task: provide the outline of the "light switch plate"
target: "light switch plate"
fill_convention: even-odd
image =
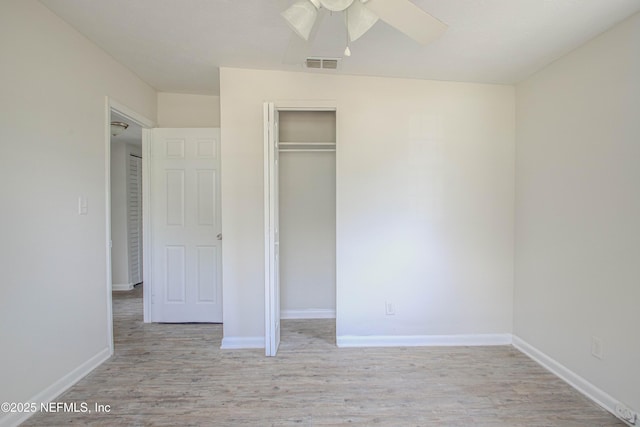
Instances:
[[[88,198],[85,196],[79,196],[78,199],[78,214],[81,215],[87,215],[88,213]]]

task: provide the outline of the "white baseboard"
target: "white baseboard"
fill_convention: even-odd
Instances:
[[[346,335],[337,337],[337,347],[404,347],[427,346],[480,346],[509,345],[513,342],[511,334],[472,334],[470,335],[428,335],[424,336],[420,335],[410,336],[358,336]]]
[[[281,319],[336,319],[336,313],[335,309],[302,309],[300,310],[281,310]]]
[[[51,402],[108,359],[112,354],[109,348],[105,348],[97,354],[67,374],[45,389],[31,398],[24,401],[26,402],[39,404]],[[34,414],[32,413],[8,413],[4,417],[0,417],[0,427],[9,427],[18,426]]]
[[[259,337],[223,337],[220,349],[265,349],[265,337],[261,336]]]
[[[130,283],[131,284],[113,284],[112,287],[112,291],[129,291],[134,289],[134,284]]]
[[[513,338],[513,346],[520,351],[561,379],[603,408],[610,412],[617,417],[616,412],[616,406],[622,403],[577,374],[522,339],[514,335]],[[639,412],[633,408],[636,413]]]

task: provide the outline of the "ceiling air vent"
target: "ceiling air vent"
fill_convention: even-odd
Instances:
[[[306,63],[306,67],[309,68],[318,69],[322,68],[322,61],[321,59],[311,58],[307,58]]]
[[[327,69],[336,70],[338,66],[338,59],[334,58],[307,58],[306,63],[306,67],[310,69]]]

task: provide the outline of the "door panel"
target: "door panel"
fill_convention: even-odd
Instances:
[[[165,298],[164,303],[184,303],[186,300],[185,275],[186,277],[185,264],[185,259],[186,251],[184,246],[166,246],[165,249],[165,275],[162,280],[169,285],[165,287]]]
[[[215,201],[216,193],[215,189],[216,183],[215,171],[209,170],[205,171],[199,170],[197,173],[197,198],[198,218],[197,223],[201,226],[211,226],[215,224]]]
[[[150,165],[151,169],[150,196],[151,201],[152,281],[152,322],[222,322],[221,251],[221,242],[216,236],[221,232],[219,194],[219,129],[154,129]]]
[[[217,294],[215,285],[217,274],[218,267],[217,262],[217,248],[213,246],[199,246],[197,249],[197,303],[215,303]],[[214,263],[210,261],[214,259]]]
[[[185,170],[165,170],[166,194],[166,206],[164,207],[166,210],[166,226],[184,226],[185,196],[184,198],[185,188]]]

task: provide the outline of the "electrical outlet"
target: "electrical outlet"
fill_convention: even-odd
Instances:
[[[596,336],[592,336],[591,339],[591,350],[592,356],[593,356],[599,359],[603,359],[603,344],[601,338],[600,338]]]
[[[615,408],[616,414],[619,418],[631,425],[636,425],[637,420],[638,418],[638,414],[634,412],[629,408],[621,404],[617,404]]]
[[[385,303],[385,311],[386,315],[395,315],[395,307],[393,303],[388,301],[386,302]]]

